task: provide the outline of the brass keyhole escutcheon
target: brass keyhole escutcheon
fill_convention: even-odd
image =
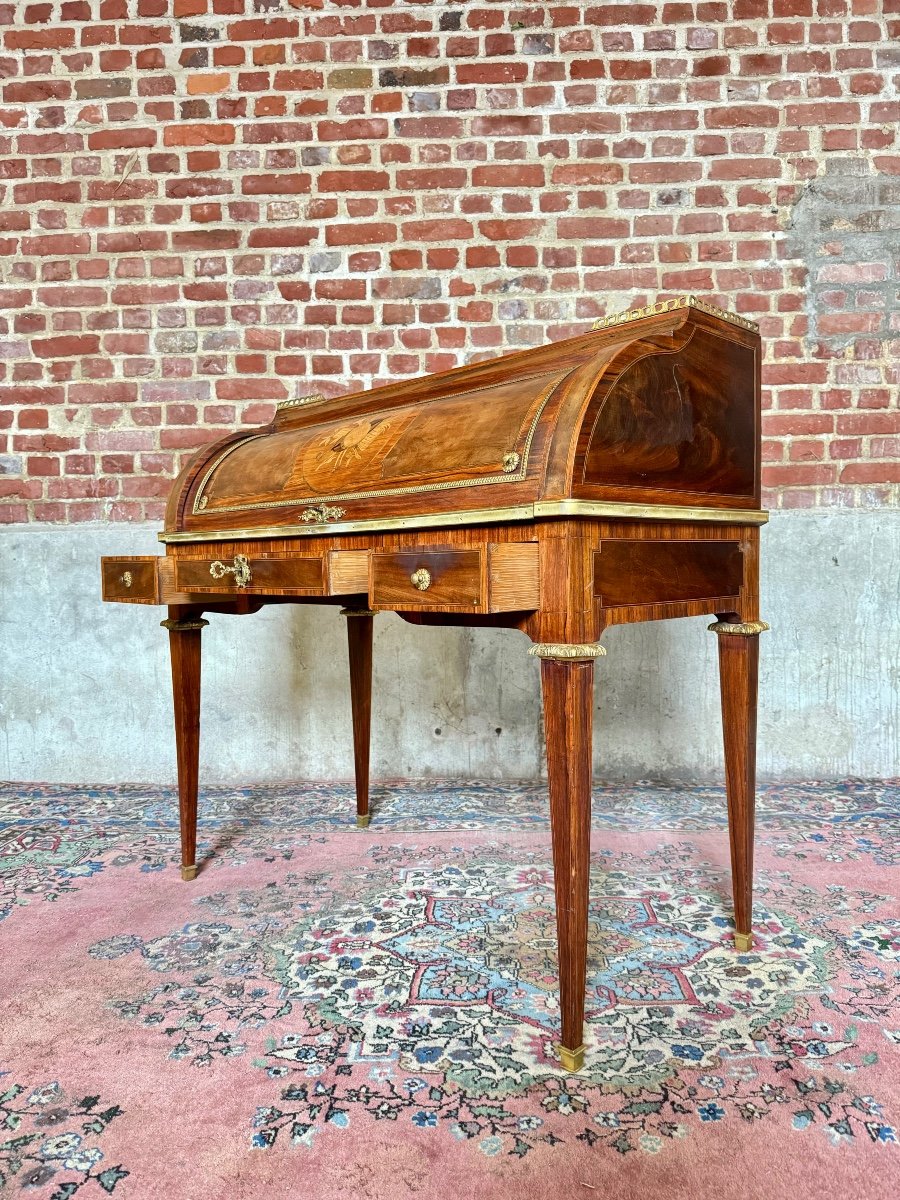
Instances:
[[[127,588],[131,588],[133,581],[133,577],[131,571],[125,571],[121,577],[121,581],[123,585]]]
[[[222,578],[227,574],[233,574],[235,585],[240,588],[246,587],[251,581],[252,576],[249,561],[245,555],[236,555],[233,561],[233,565],[229,566],[218,560],[210,564],[210,575],[216,579]]]
[[[432,580],[430,572],[424,568],[419,568],[411,574],[410,579],[411,583],[420,591],[426,591],[430,587]]]

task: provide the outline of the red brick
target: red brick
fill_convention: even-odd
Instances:
[[[388,124],[386,120],[379,118],[365,120],[361,119],[341,122],[333,121],[320,121],[317,128],[318,140],[322,142],[338,141],[342,142],[355,139],[380,139],[388,136]]]
[[[235,140],[235,127],[230,124],[190,124],[186,125],[170,125],[165,128],[163,144],[169,146],[198,146],[211,144],[220,145],[231,145]]]
[[[75,29],[57,27],[55,28],[39,29],[35,28],[7,30],[3,35],[4,45],[9,50],[16,51],[52,50],[75,46]]]
[[[840,482],[848,484],[892,483],[900,483],[900,462],[875,462],[869,463],[863,462],[849,463],[840,469]]]
[[[889,251],[857,262],[849,230],[822,231],[824,266],[810,279],[783,232],[805,185],[837,156],[867,154],[876,175],[900,177],[895,134],[900,106],[883,92],[882,43],[900,31],[897,20],[878,22],[874,0],[755,0],[630,6],[467,6],[248,4],[244,0],[26,1],[24,25],[2,20],[11,5],[0,0],[0,323],[0,448],[35,459],[26,490],[2,496],[0,520],[159,519],[170,476],[192,449],[228,427],[266,421],[289,385],[342,389],[454,365],[473,351],[481,357],[528,341],[577,333],[615,291],[644,303],[661,292],[697,290],[761,320],[765,348],[767,501],[790,506],[897,502],[898,484],[887,469],[899,458],[897,319],[880,305]],[[523,322],[500,316],[509,283],[527,300]],[[70,438],[49,418],[50,408],[81,410]],[[211,41],[180,39],[175,20],[209,26]],[[818,289],[815,326],[808,319],[811,287]],[[62,109],[73,98],[82,104],[74,121]]]
[[[502,165],[498,164],[474,168],[472,175],[472,184],[477,187],[543,187],[545,182],[544,168],[540,164]]]
[[[300,31],[300,24],[298,20],[285,18],[275,18],[267,20],[259,19],[242,21],[231,23],[228,27],[228,36],[231,41],[249,40],[254,41],[269,41],[287,38],[296,38]]]
[[[156,144],[156,130],[152,128],[127,128],[123,129],[105,129],[89,133],[87,141],[89,149],[98,150],[121,149],[137,149],[151,147]]]
[[[322,192],[367,191],[387,191],[390,187],[390,177],[387,172],[374,170],[345,170],[343,171],[323,171],[317,176],[318,189]],[[407,185],[400,183],[401,188]]]
[[[353,224],[349,225],[329,224],[326,228],[326,244],[337,246],[343,245],[378,244],[395,241],[397,237],[396,227],[392,224],[383,222],[371,224]]]

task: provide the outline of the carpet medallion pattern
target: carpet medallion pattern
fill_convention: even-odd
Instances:
[[[0,1033],[0,1189],[45,1200],[81,1195],[228,1197],[290,1194],[298,1172],[316,1174],[305,1195],[331,1197],[350,1187],[363,1196],[516,1196],[525,1180],[538,1197],[630,1178],[638,1192],[665,1160],[673,1196],[688,1195],[705,1173],[720,1196],[758,1194],[735,1185],[721,1156],[760,1148],[783,1167],[778,1188],[768,1179],[766,1194],[805,1197],[817,1172],[848,1195],[891,1196],[900,1177],[900,940],[896,872],[900,786],[856,783],[770,788],[761,794],[753,950],[733,950],[724,805],[719,789],[601,788],[595,792],[585,1068],[576,1076],[560,1071],[553,1052],[559,1024],[553,890],[544,792],[540,787],[431,783],[380,788],[370,830],[355,830],[348,788],[317,785],[210,792],[202,804],[203,871],[192,885],[176,877],[177,822],[170,792],[9,786],[0,795],[0,943],[8,968]],[[224,1147],[222,1161],[183,1190],[198,1153],[192,1121]],[[150,1172],[146,1139],[165,1136],[171,1162]],[[792,1178],[794,1156],[804,1159],[805,1186]]]

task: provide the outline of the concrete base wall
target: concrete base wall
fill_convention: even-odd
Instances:
[[[12,780],[75,782],[174,781],[167,637],[158,625],[164,610],[100,602],[99,559],[102,554],[157,553],[155,527],[7,527],[0,536],[0,776]],[[774,630],[763,637],[759,766],[761,778],[886,777],[900,772],[900,512],[776,512],[764,533],[763,614]],[[372,777],[535,778],[543,773],[539,672],[524,636],[516,631],[421,629],[387,615],[376,619]],[[344,620],[335,609],[284,606],[247,617],[213,616],[204,636],[202,780],[210,784],[350,777],[352,764]],[[595,771],[599,778],[719,779],[722,772],[715,638],[700,618],[610,629],[603,637],[608,656],[598,663]]]

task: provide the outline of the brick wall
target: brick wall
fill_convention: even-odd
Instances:
[[[694,291],[759,321],[765,340],[765,481],[771,506],[896,504],[900,490],[900,269],[900,0],[739,0],[734,3],[548,4],[294,0],[0,0],[0,520],[17,521],[159,520],[171,478],[187,452],[225,429],[268,420],[276,400],[316,390],[331,394],[581,332],[596,316],[670,294]]]

